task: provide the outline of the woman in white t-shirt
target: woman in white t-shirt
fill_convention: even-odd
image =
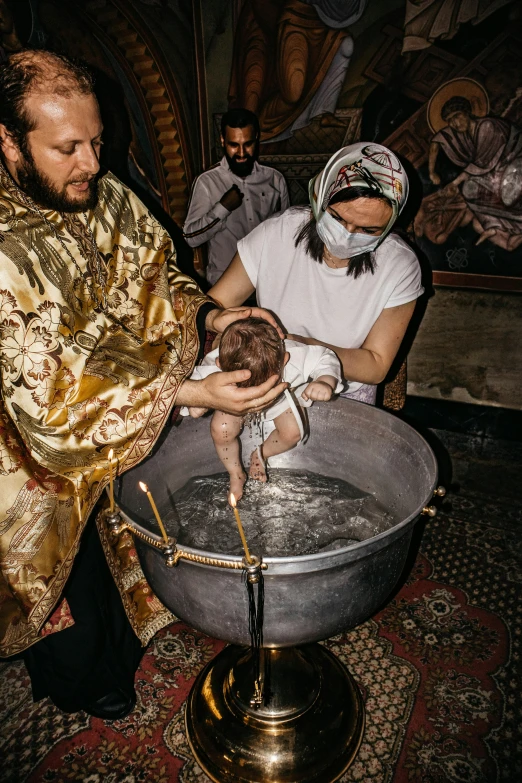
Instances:
[[[324,170],[309,182],[311,209],[294,207],[265,221],[238,243],[238,250],[230,266],[208,294],[225,307],[241,305],[255,290],[260,307],[271,310],[279,317],[290,339],[331,348],[339,357],[347,384],[344,396],[374,404],[377,384],[385,378],[400,345],[415,307],[415,301],[423,292],[420,267],[416,255],[400,237],[390,232],[408,197],[408,179],[401,164],[393,153],[381,145],[359,143],[341,149],[328,162]]]

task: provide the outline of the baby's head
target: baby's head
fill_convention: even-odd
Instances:
[[[254,316],[231,323],[223,332],[219,347],[219,366],[222,371],[228,372],[246,368],[252,372],[250,378],[238,384],[241,388],[260,385],[274,375],[281,377],[285,361],[285,350],[284,343],[273,326],[263,319]]]

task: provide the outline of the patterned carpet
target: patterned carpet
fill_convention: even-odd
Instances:
[[[450,496],[447,511],[425,525],[419,553],[407,580],[383,611],[354,630],[325,643],[350,669],[362,689],[366,706],[367,726],[358,758],[341,780],[386,783],[475,783],[503,781],[511,783],[522,780],[521,749],[522,744],[520,655],[521,611],[520,507],[511,501],[475,493],[473,497]],[[33,705],[24,666],[18,662],[0,665],[0,782],[81,781],[85,783],[206,783],[207,779],[192,759],[184,734],[183,712],[185,700],[198,671],[224,646],[177,622],[153,639],[137,675],[138,705],[129,718],[109,724],[81,713],[65,716],[47,700]]]

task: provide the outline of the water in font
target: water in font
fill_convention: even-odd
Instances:
[[[250,551],[256,555],[280,557],[311,554],[339,549],[372,537],[390,528],[398,521],[369,494],[340,479],[324,476],[313,472],[284,469],[271,469],[268,484],[248,480],[243,497],[238,505]],[[219,554],[239,555],[243,552],[232,510],[227,501],[229,478],[228,473],[193,477],[173,495],[171,510],[161,509],[169,533],[175,537],[179,544]]]

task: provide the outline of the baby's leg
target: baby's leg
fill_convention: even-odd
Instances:
[[[230,476],[230,490],[238,501],[242,497],[246,476],[241,463],[240,452],[239,434],[243,425],[243,418],[218,411],[214,412],[211,423],[211,434],[219,457]]]
[[[261,447],[261,454],[264,461],[272,456],[286,452],[296,446],[300,439],[300,433],[298,425],[294,415],[291,409],[288,409],[274,419],[275,428]],[[265,468],[257,450],[252,453],[249,474],[251,477],[261,481],[266,481],[267,479]]]

